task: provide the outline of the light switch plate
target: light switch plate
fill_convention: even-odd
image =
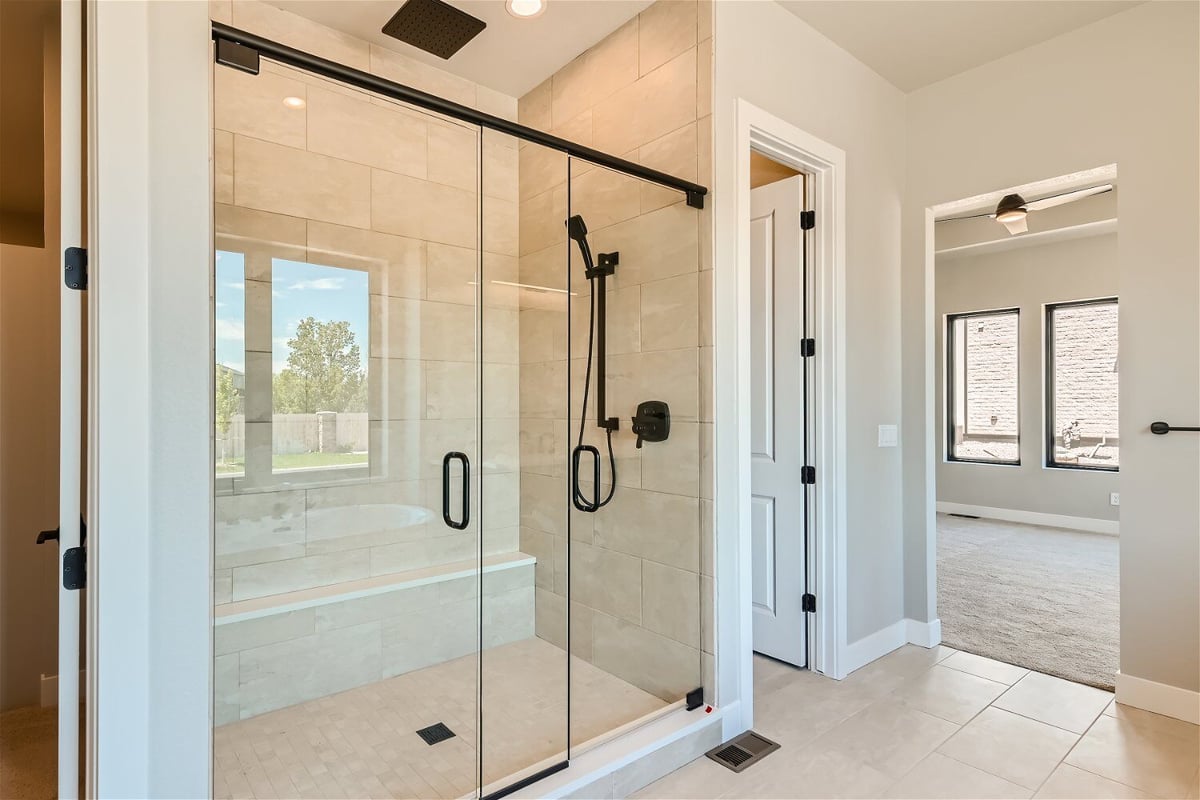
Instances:
[[[1111,492],[1110,495],[1110,506],[1120,506],[1120,496],[1119,492]]]
[[[878,447],[896,447],[898,444],[898,427],[895,425],[878,425]]]

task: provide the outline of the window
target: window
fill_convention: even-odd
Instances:
[[[214,452],[216,475],[223,477],[242,476],[245,470],[245,258],[243,253],[218,250],[216,254],[215,275],[215,405],[216,444]]]
[[[1116,298],[1047,305],[1046,316],[1047,411],[1046,450],[1047,466],[1067,468],[1116,471],[1119,466],[1118,389],[1118,307]]]
[[[1018,339],[1019,313],[1016,309],[948,315],[946,332],[947,352],[946,384],[947,390],[947,459],[953,461],[1019,465]]]
[[[368,459],[368,367],[369,292],[367,271],[278,259],[271,260],[271,318],[272,468],[273,472],[367,466]]]

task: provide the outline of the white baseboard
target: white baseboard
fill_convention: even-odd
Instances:
[[[40,680],[40,705],[42,708],[57,707],[59,692],[57,675],[48,675],[42,674]],[[80,685],[79,694],[81,702],[86,700],[86,670],[81,670],[79,676]]]
[[[972,515],[983,518],[1070,529],[1109,535],[1119,535],[1119,521],[1035,512],[1022,510],[979,506],[942,501],[937,501],[936,509],[939,513]]]
[[[1118,672],[1115,679],[1116,701],[1121,704],[1182,720],[1194,724],[1200,724],[1200,692],[1192,691],[1124,674]]]
[[[847,645],[844,655],[845,673],[846,675],[909,643],[926,648],[931,648],[941,643],[941,631],[940,620],[922,622],[906,618]]]
[[[907,642],[928,649],[940,645],[942,637],[940,618],[929,622],[922,622],[911,619],[906,619]]]

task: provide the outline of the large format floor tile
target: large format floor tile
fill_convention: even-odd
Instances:
[[[1200,762],[1200,749],[1196,726],[1177,727],[1172,720],[1159,723],[1144,718],[1137,720],[1103,715],[1089,729],[1065,760],[1069,764],[1151,794],[1166,798],[1185,798],[1192,789]]]
[[[1113,698],[1111,693],[1039,673],[1030,672],[994,702],[995,706],[1066,730],[1083,734]]]
[[[940,748],[939,752],[1032,790],[1037,789],[1070,750],[1079,738],[1076,734],[997,708],[987,708],[965,726]]]
[[[965,724],[1007,690],[1007,685],[973,675],[944,667],[940,663],[894,692],[895,697],[906,704],[932,715],[957,724]]]
[[[900,798],[962,800],[969,798],[995,798],[1002,800],[1029,797],[1030,790],[987,772],[938,753],[934,753],[927,757],[888,790],[887,798]]]

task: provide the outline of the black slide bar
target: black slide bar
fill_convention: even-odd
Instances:
[[[219,22],[212,22],[212,39],[217,42],[227,41],[249,48],[272,60],[470,123],[501,132],[685,193],[689,207],[703,208],[706,187],[670,175],[499,117],[493,116],[416,89],[290,47]]]
[[[1151,424],[1150,429],[1152,433],[1159,435],[1164,435],[1173,431],[1178,432],[1200,432],[1200,426],[1174,426],[1162,421],[1156,421]]]

